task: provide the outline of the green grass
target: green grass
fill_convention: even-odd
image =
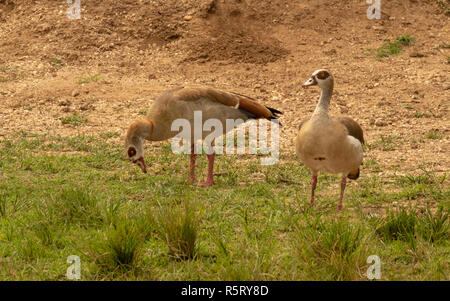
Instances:
[[[365,261],[368,256],[368,246],[365,242],[364,231],[359,223],[351,223],[344,217],[339,217],[336,219],[325,219],[318,215],[309,217],[301,226],[298,226],[292,238],[293,244],[298,254],[299,266],[301,266],[305,274],[306,280],[357,280],[363,278],[362,273],[364,271]]]
[[[83,84],[93,82],[98,82],[100,78],[100,75],[98,74],[94,74],[96,75],[87,75],[79,78],[78,80],[78,84]]]
[[[279,164],[271,166],[261,166],[258,157],[247,155],[220,155],[216,161],[216,186],[207,188],[193,186],[187,182],[189,156],[172,154],[169,142],[156,147],[146,143],[147,175],[128,161],[121,142],[114,143],[109,139],[118,135],[113,132],[89,136],[81,135],[67,137],[29,134],[24,132],[0,141],[0,280],[66,280],[67,256],[78,255],[81,261],[81,280],[366,280],[367,256],[377,254],[382,262],[382,280],[449,280],[449,224],[450,194],[447,174],[433,174],[424,164],[420,173],[381,177],[387,167],[381,162],[368,158],[362,168],[360,180],[350,182],[347,186],[342,214],[336,211],[339,194],[339,175],[320,174],[316,195],[316,204],[312,209],[309,205],[311,173],[292,156],[287,156],[282,150]],[[199,155],[197,177],[202,181],[206,175],[207,159]]]
[[[440,130],[433,130],[435,129],[431,130],[425,134],[425,137],[429,139],[438,140],[442,139],[445,136],[440,132],[438,131]]]
[[[397,55],[401,53],[404,46],[408,46],[412,44],[414,42],[414,38],[411,36],[406,34],[404,35],[398,36],[395,41],[387,40],[384,41],[383,45],[376,50],[376,57],[380,59],[380,58],[387,57],[393,55]]]
[[[7,66],[3,65],[5,66],[0,66],[0,82],[5,82],[12,81],[24,78],[25,74],[26,73],[17,66],[11,67],[12,66]]]
[[[154,218],[155,219],[154,223],[158,225],[159,235],[167,245],[169,257],[179,260],[193,259],[197,254],[197,249],[196,244],[198,233],[198,227],[199,221],[189,204],[186,203],[183,207],[163,207],[158,210]]]
[[[63,117],[60,119],[63,124],[69,124],[73,126],[77,126],[85,124],[87,122],[87,118],[81,114],[76,112],[74,112],[69,115],[70,116]]]
[[[48,60],[51,65],[55,67],[61,67],[63,66],[63,62],[60,58],[56,57],[50,57]]]
[[[390,151],[395,150],[398,143],[401,137],[392,135],[380,135],[378,140],[375,141],[370,144],[367,145],[369,149],[380,149],[383,151]]]

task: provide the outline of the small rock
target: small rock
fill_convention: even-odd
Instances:
[[[186,15],[186,17],[185,15],[183,19],[186,21],[190,21],[192,18],[192,16],[188,15]]]
[[[333,48],[333,49],[326,51],[324,51],[324,54],[329,55],[335,55],[337,53],[336,49]]]
[[[69,106],[71,105],[71,101],[69,100],[63,100],[59,101],[58,105],[61,106]]]
[[[94,110],[96,108],[92,105],[88,104],[84,104],[82,105],[78,108],[82,111]]]
[[[425,57],[425,55],[421,53],[417,52],[413,52],[408,56],[412,57],[419,58]]]
[[[386,123],[383,119],[379,118],[375,120],[375,125],[379,127],[387,126],[386,125]]]
[[[75,97],[81,94],[79,92],[78,90],[74,90],[73,92],[72,90],[72,95],[71,93],[72,97]]]

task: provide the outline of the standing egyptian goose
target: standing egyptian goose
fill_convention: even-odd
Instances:
[[[196,150],[194,147],[196,140],[194,133],[194,112],[202,111],[202,122],[211,119],[220,120],[223,130],[217,136],[225,134],[232,129],[227,128],[226,124],[226,120],[234,120],[241,119],[245,122],[249,119],[256,119],[263,118],[274,121],[281,112],[275,109],[267,107],[248,97],[238,94],[220,91],[212,88],[198,87],[180,87],[165,92],[159,97],[155,101],[151,107],[146,119],[137,121],[131,124],[128,130],[126,138],[126,148],[129,159],[140,167],[146,173],[146,167],[143,155],[143,144],[144,140],[155,141],[162,141],[176,136],[180,131],[172,131],[172,125],[175,120],[186,120],[191,124],[190,142],[191,146],[190,157],[190,182],[195,182],[195,170]],[[198,184],[201,186],[207,186],[214,185],[213,169],[214,159],[214,153],[211,147],[208,155],[207,152],[208,162],[208,173],[206,182]],[[208,131],[203,129],[203,124],[201,124],[202,132],[202,136],[196,138],[203,139],[216,131]]]
[[[360,172],[359,168],[362,163],[363,157],[363,151],[362,144],[364,144],[363,131],[359,124],[349,117],[333,118],[328,115],[328,110],[333,90],[334,82],[333,75],[327,70],[321,69],[314,72],[309,80],[302,85],[305,88],[309,86],[318,85],[321,90],[320,98],[315,110],[310,119],[300,124],[298,134],[296,138],[296,154],[300,159],[312,172],[312,186],[310,204],[314,205],[314,193],[317,182],[318,172],[342,173],[341,188],[338,210],[342,211],[342,201],[346,184],[346,178],[357,179]]]

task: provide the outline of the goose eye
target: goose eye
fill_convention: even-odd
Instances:
[[[136,155],[136,149],[134,147],[130,147],[128,150],[128,155],[130,158]]]

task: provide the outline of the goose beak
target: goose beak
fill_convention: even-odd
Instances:
[[[307,88],[309,86],[317,85],[317,82],[315,78],[313,77],[312,76],[309,80],[302,84],[302,85],[303,88]]]
[[[147,173],[146,165],[143,157],[140,157],[140,158],[134,161],[134,163],[138,165],[144,173]]]

